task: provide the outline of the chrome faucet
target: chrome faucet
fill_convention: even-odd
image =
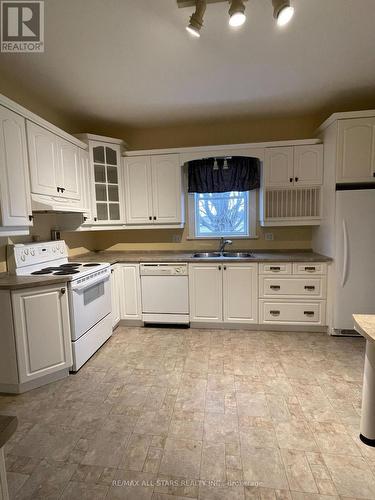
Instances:
[[[224,240],[224,238],[222,238],[220,239],[219,248],[219,253],[223,253],[225,249],[226,245],[230,245],[232,244],[232,240]]]

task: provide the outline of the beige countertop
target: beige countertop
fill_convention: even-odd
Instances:
[[[11,416],[6,416],[0,415],[0,448],[2,448],[12,436],[16,430],[17,428],[18,422],[17,417]]]
[[[276,251],[272,252],[268,251],[248,251],[254,256],[251,258],[243,258],[239,259],[227,258],[193,258],[193,251],[186,252],[176,251],[102,251],[98,252],[91,252],[70,258],[70,261],[85,262],[107,262],[111,264],[126,262],[213,262],[221,261],[234,262],[330,262],[332,259],[322,255],[308,251]],[[7,273],[0,273],[0,290],[12,290],[66,283],[71,280],[65,276],[18,276]],[[246,250],[239,250],[243,252]]]
[[[371,341],[375,341],[375,315],[353,315],[354,322],[356,331],[366,338],[366,339]]]
[[[29,288],[34,287],[38,287],[50,285],[61,284],[66,283],[68,280],[66,276],[17,276],[12,274],[4,273],[0,273],[0,290],[12,290]]]
[[[84,261],[93,262],[107,262],[111,264],[126,262],[212,262],[223,261],[246,262],[329,262],[333,259],[310,251],[277,251],[272,252],[268,251],[250,251],[253,257],[237,259],[229,258],[193,258],[194,251],[185,252],[175,251],[108,251],[92,252],[73,257],[69,260],[80,262]],[[242,248],[240,252],[246,252]],[[231,248],[230,251],[237,251]]]

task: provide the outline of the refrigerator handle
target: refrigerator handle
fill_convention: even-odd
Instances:
[[[344,287],[347,280],[348,270],[349,249],[348,244],[348,236],[347,225],[345,219],[344,219],[342,224],[343,230],[343,238],[344,250],[343,263],[342,280],[342,284],[341,282],[342,287]]]

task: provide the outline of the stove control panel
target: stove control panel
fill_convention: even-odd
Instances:
[[[62,239],[58,241],[41,242],[22,244],[16,244],[8,247],[8,268],[10,272],[14,272],[18,268],[22,268],[33,265],[46,263],[53,260],[67,258],[68,256],[66,244]]]

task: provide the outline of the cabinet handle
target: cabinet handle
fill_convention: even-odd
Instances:
[[[312,266],[310,267],[308,266],[304,268],[306,270],[304,271],[312,272],[316,270],[316,267]]]
[[[149,220],[152,220],[152,216],[149,216]]]
[[[270,266],[270,270],[273,271],[277,272],[281,270],[281,268],[277,266]]]
[[[29,221],[33,221],[34,217],[33,215],[29,215]]]
[[[86,222],[88,218],[85,216],[83,218],[84,223],[85,222]]]
[[[299,180],[299,178],[297,177],[295,177],[295,182],[298,182]]]
[[[304,311],[304,314],[307,316],[313,316],[315,315],[314,311]]]
[[[373,172],[373,177],[375,177],[375,172]]]
[[[63,188],[60,188],[62,193],[65,193],[63,192],[67,189]]]
[[[59,194],[60,190],[60,187],[57,187],[57,191]]]
[[[222,267],[220,265],[219,267],[218,265],[218,269],[220,272]]]
[[[274,316],[278,316],[280,315],[280,311],[278,310],[272,310],[271,309],[270,314]]]
[[[153,220],[157,220],[157,217],[155,216],[154,215]]]
[[[61,288],[61,290],[60,290],[62,295],[64,295],[66,293],[66,289],[65,288]]]
[[[223,268],[225,272],[227,269],[227,267],[225,266]]]
[[[280,290],[281,287],[277,285],[272,285],[271,284],[270,289],[275,290]]]
[[[293,181],[293,178],[292,177],[289,179],[290,183],[294,182]]]
[[[98,220],[97,217],[94,217],[94,221],[96,222]]]
[[[114,269],[111,269],[111,275],[114,271]]]
[[[307,290],[312,290],[310,291],[315,290],[315,286],[305,286],[304,289]]]

